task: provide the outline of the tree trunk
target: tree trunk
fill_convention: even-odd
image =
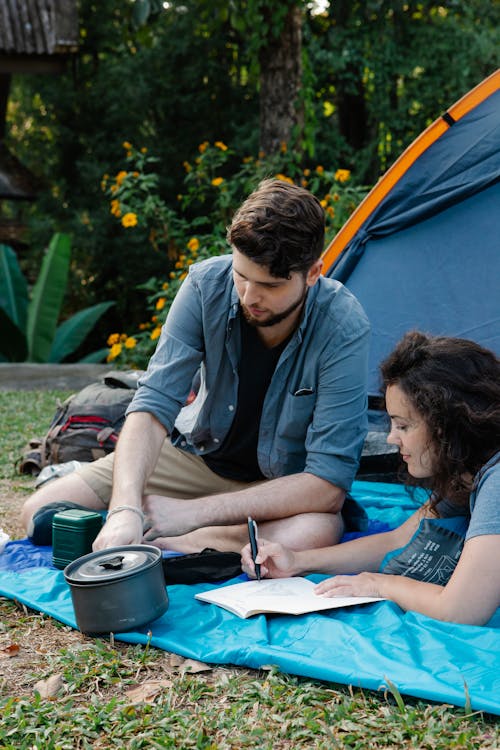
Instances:
[[[304,123],[304,108],[300,98],[302,82],[302,8],[293,4],[286,17],[280,36],[276,38],[270,34],[266,45],[262,47],[259,55],[260,69],[260,149],[267,155],[278,153],[284,144],[288,144],[293,139],[295,143],[299,143]],[[270,7],[269,14],[273,13]]]

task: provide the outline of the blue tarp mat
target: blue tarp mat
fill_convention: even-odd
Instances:
[[[213,586],[203,584],[168,586],[170,605],[165,615],[149,626],[136,631],[115,635],[115,639],[130,643],[151,643],[154,647],[213,664],[229,664],[255,668],[273,663],[286,673],[376,690],[387,687],[390,680],[402,694],[466,707],[469,699],[473,709],[500,715],[500,609],[485,627],[443,623],[416,613],[405,613],[392,602],[380,602],[328,612],[298,616],[259,616],[243,620],[220,608],[194,599],[196,593]],[[51,565],[51,548],[38,548],[23,540],[9,543],[0,559],[0,594],[19,601],[74,628],[76,624],[69,588],[62,572]],[[369,531],[377,531],[401,523],[419,503],[399,485],[363,482],[355,482],[353,496],[365,506],[371,520]],[[322,576],[310,576],[315,581]]]

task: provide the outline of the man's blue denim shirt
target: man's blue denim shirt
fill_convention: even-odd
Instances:
[[[262,473],[269,479],[301,472],[310,472],[348,491],[356,473],[367,427],[366,419],[369,322],[355,297],[337,281],[321,277],[309,290],[300,324],[282,353],[266,395],[260,422],[258,460]],[[209,259],[193,266],[175,298],[154,354],[127,413],[135,411],[150,412],[163,424],[177,447],[202,455],[219,448],[230,428],[237,404],[240,349],[239,302],[232,278],[232,257],[228,255]],[[194,376],[199,370],[201,379],[197,397],[190,405],[184,407]]]

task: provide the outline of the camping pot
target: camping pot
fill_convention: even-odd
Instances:
[[[161,551],[156,547],[145,545],[127,545],[90,553],[78,558],[67,565],[64,570],[65,579],[69,585],[78,628],[84,633],[121,632],[138,628],[160,617],[168,609],[168,598],[163,571]]]

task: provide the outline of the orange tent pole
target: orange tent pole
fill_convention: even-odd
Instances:
[[[449,108],[446,113],[438,118],[425,130],[411,144],[380,179],[351,215],[323,253],[323,273],[327,273],[341,253],[368,217],[382,201],[398,181],[408,170],[426,149],[430,147],[450,126],[446,120],[445,115],[455,121],[460,119],[489,96],[500,88],[500,69],[492,74],[465,95]]]

